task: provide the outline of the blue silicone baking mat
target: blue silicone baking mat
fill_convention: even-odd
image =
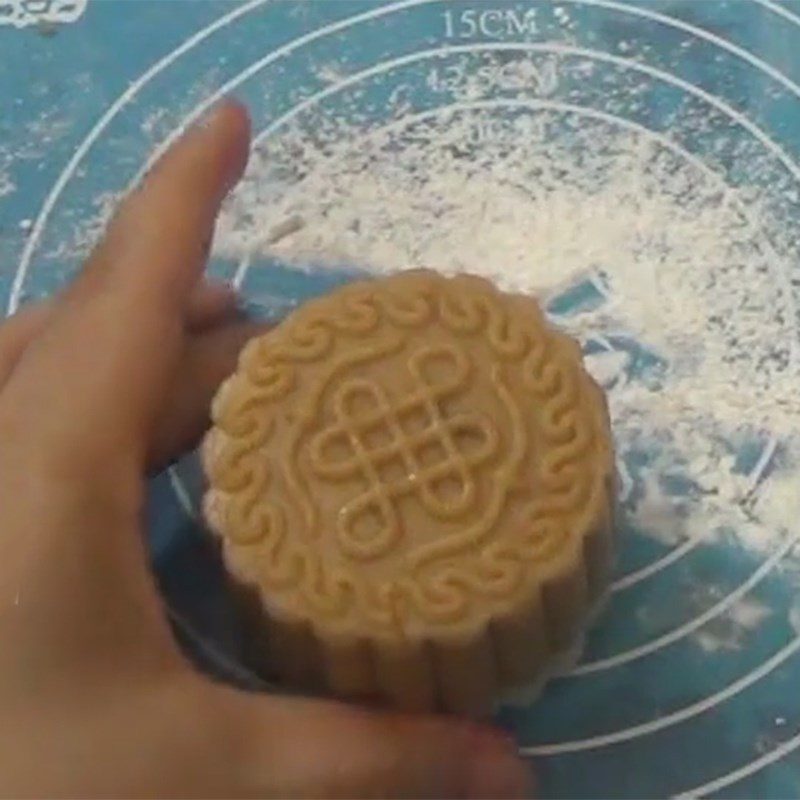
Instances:
[[[0,0],[0,286],[8,312],[57,288],[78,268],[115,199],[142,171],[150,155],[223,94],[236,94],[252,109],[257,154],[245,185],[226,210],[210,269],[240,285],[255,314],[273,317],[361,271],[384,271],[406,264],[481,271],[517,289],[540,285],[549,313],[582,340],[590,367],[607,388],[614,412],[621,482],[620,551],[611,597],[577,667],[551,684],[537,704],[499,714],[538,765],[545,797],[709,796],[779,798],[800,796],[800,502],[800,471],[796,470],[800,267],[796,230],[800,216],[800,3],[761,0],[670,2],[438,0],[291,2]],[[237,628],[221,589],[219,564],[196,519],[203,478],[191,456],[153,481],[149,505],[154,562],[178,633],[205,666],[246,685],[252,678],[237,658]]]

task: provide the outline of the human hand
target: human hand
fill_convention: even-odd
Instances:
[[[123,205],[78,278],[56,299],[24,311],[0,327],[0,485],[3,543],[0,577],[0,796],[27,796],[225,796],[522,796],[528,777],[511,740],[492,729],[457,719],[380,713],[340,703],[246,693],[213,682],[195,672],[182,657],[169,630],[148,565],[141,524],[146,475],[192,445],[204,427],[211,397],[255,327],[236,319],[233,293],[204,282],[201,276],[220,203],[245,168],[250,128],[243,108],[228,102],[171,149]]]

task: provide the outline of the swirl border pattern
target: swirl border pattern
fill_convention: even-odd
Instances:
[[[212,407],[214,426],[203,447],[204,460],[211,487],[204,501],[205,517],[222,540],[226,563],[234,575],[260,592],[271,607],[291,594],[288,606],[302,609],[301,614],[336,628],[353,612],[368,618],[373,629],[403,638],[410,617],[436,627],[458,626],[477,606],[492,612],[535,581],[537,570],[567,547],[580,554],[599,501],[608,501],[612,458],[604,414],[587,413],[599,391],[581,365],[579,348],[571,339],[547,326],[535,301],[513,296],[505,306],[498,291],[482,280],[468,276],[445,278],[426,271],[411,271],[386,280],[355,283],[327,297],[312,302],[273,331],[250,342],[243,351],[237,372],[223,385]],[[415,552],[409,573],[390,583],[373,584],[324,562],[320,551],[289,532],[283,509],[266,501],[274,475],[264,454],[274,432],[274,407],[291,396],[298,418],[310,413],[317,398],[298,391],[302,367],[330,359],[338,336],[361,343],[352,347],[351,363],[399,348],[400,339],[374,344],[368,338],[384,318],[400,331],[425,326],[435,318],[456,335],[482,334],[497,360],[492,377],[498,394],[512,414],[515,404],[502,378],[502,364],[521,365],[522,379],[538,415],[538,431],[545,448],[538,457],[538,479],[542,488],[527,512],[528,529],[522,536],[485,539],[506,498],[501,493],[482,515],[482,522]],[[527,455],[524,443],[513,443],[507,478]],[[448,565],[448,556],[466,552],[472,555],[457,568]]]

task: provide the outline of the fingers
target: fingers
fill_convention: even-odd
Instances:
[[[208,426],[211,401],[221,382],[234,371],[239,353],[245,342],[254,336],[264,332],[264,326],[252,322],[236,321],[191,338],[182,358],[164,409],[159,417],[152,436],[148,464],[150,470],[157,470],[176,458],[195,444]]]
[[[49,299],[24,308],[0,324],[0,389],[4,385],[28,346],[43,330],[51,317],[58,299]],[[195,331],[205,330],[235,315],[237,308],[237,296],[235,290],[227,284],[207,281],[203,281],[192,291],[186,314],[186,325],[188,329]]]
[[[182,352],[190,298],[199,278],[217,210],[226,192],[241,174],[247,154],[249,129],[246,112],[234,103],[223,106],[203,125],[192,130],[159,161],[140,189],[123,203],[102,243],[91,257],[83,273],[61,298],[47,327],[18,366],[4,394],[16,389],[15,407],[28,408],[37,419],[35,429],[53,453],[57,449],[75,451],[77,441],[84,456],[94,462],[125,456],[141,469],[146,461],[146,443]],[[218,295],[199,299],[201,323],[229,302]]]
[[[204,122],[195,126],[157,162],[139,189],[127,198],[117,212],[102,243],[93,254],[75,288],[76,295],[105,282],[132,298],[149,297],[154,307],[175,313],[182,308],[204,265],[220,205],[226,194],[240,178],[247,160],[249,144],[249,121],[244,107],[234,102],[227,102],[217,107]]]
[[[530,775],[511,738],[493,729],[453,718],[431,716],[423,717],[374,712],[347,705],[281,697],[259,698],[222,689],[228,696],[221,700],[224,710],[221,734],[236,738],[228,757],[237,770],[231,790],[242,796],[410,797],[524,798],[530,787]]]
[[[41,333],[50,317],[53,301],[46,301],[25,308],[6,320],[0,326],[0,389],[5,384],[25,350],[32,340]]]

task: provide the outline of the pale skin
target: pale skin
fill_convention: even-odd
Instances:
[[[249,122],[242,106],[228,101],[163,156],[139,188],[120,207],[106,235],[75,280],[58,298],[22,311],[0,326],[0,497],[3,541],[0,575],[0,797],[225,797],[320,796],[521,797],[529,787],[529,774],[510,738],[492,728],[448,717],[406,716],[327,701],[245,693],[200,676],[180,653],[171,634],[147,562],[142,521],[146,476],[193,445],[206,426],[209,402],[220,381],[233,369],[240,346],[258,329],[237,317],[233,292],[203,279],[207,248],[222,199],[242,175],[249,147]]]

